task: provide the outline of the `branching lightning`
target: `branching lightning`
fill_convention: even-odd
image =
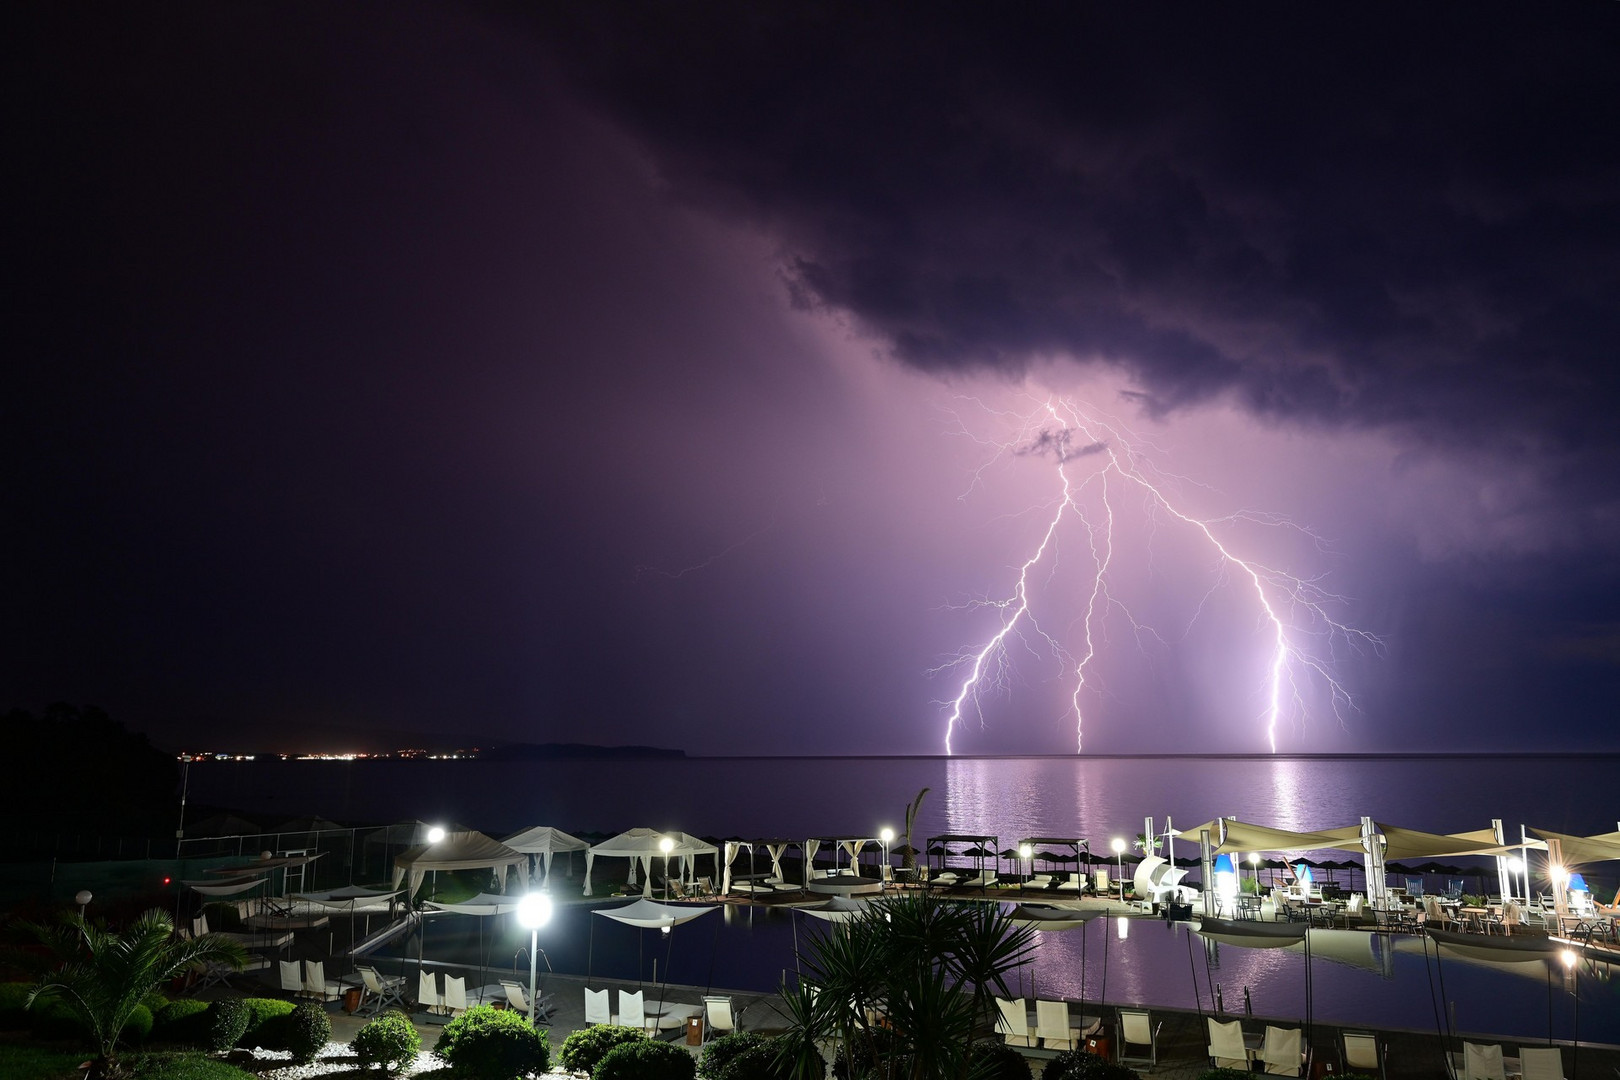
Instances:
[[[971,713],[984,722],[982,694],[1008,685],[1011,643],[1036,639],[1067,668],[1074,684],[1070,700],[1077,752],[1082,750],[1088,678],[1105,641],[1105,618],[1113,612],[1127,619],[1137,640],[1165,641],[1152,626],[1138,620],[1110,587],[1116,550],[1116,504],[1125,491],[1138,491],[1157,523],[1180,529],[1208,550],[1218,567],[1215,580],[1197,604],[1191,621],[1197,621],[1215,591],[1233,584],[1251,596],[1268,648],[1261,718],[1269,748],[1276,753],[1278,730],[1286,715],[1308,715],[1307,689],[1312,684],[1326,696],[1339,723],[1357,706],[1334,670],[1335,648],[1346,645],[1381,653],[1382,643],[1376,636],[1338,621],[1328,611],[1345,600],[1322,589],[1318,579],[1301,577],[1238,551],[1238,541],[1228,535],[1238,523],[1293,530],[1324,550],[1325,546],[1316,534],[1277,515],[1246,510],[1214,518],[1199,517],[1185,507],[1177,492],[1186,479],[1159,472],[1146,454],[1149,449],[1120,424],[1070,399],[1052,398],[1027,415],[1001,414],[1016,421],[1016,436],[1005,442],[978,439],[994,453],[974,474],[969,491],[983,483],[990,464],[1006,455],[1054,458],[1057,488],[1046,508],[1046,525],[1033,552],[1020,564],[1011,594],[974,603],[1000,612],[999,627],[984,644],[961,652],[932,672],[936,674],[967,669],[955,696],[946,705],[945,750],[951,754],[953,735]],[[1078,521],[1088,547],[1084,605],[1071,630],[1078,639],[1073,652],[1036,617],[1031,586],[1044,565],[1047,575],[1055,574],[1061,530],[1071,518]],[[1089,495],[1093,509],[1087,510],[1082,494]]]

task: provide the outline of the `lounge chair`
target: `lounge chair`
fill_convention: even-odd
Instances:
[[[1145,1010],[1120,1009],[1119,1013],[1120,1027],[1116,1061],[1122,1064],[1128,1061],[1145,1062],[1151,1067],[1157,1067],[1157,1037],[1163,1026],[1162,1020],[1157,1026],[1152,1024],[1151,1014]],[[1147,1055],[1129,1055],[1126,1051],[1129,1046],[1146,1047]]]
[[[705,1042],[722,1035],[730,1034],[738,1030],[737,1017],[734,1012],[732,998],[728,996],[705,996],[703,1000],[705,1017],[703,1036]]]
[[[1405,877],[1405,887],[1407,895],[1413,898],[1420,898],[1424,896],[1424,890],[1423,879],[1420,877]]]
[[[468,1005],[466,993],[466,983],[464,977],[452,977],[447,974],[444,979],[444,992],[443,1003],[446,1013],[450,1015],[458,1015],[467,1011]]]
[[[1249,1070],[1250,1052],[1245,1043],[1241,1022],[1236,1020],[1224,1022],[1209,1016],[1207,1020],[1209,1034],[1208,1053],[1213,1068]]]
[[[342,999],[344,988],[340,983],[326,980],[324,969],[324,961],[309,960],[304,963],[305,973],[304,982],[307,995],[317,1001],[324,1002]]]
[[[1037,874],[1031,876],[1029,879],[1022,883],[1022,887],[1027,890],[1044,890],[1048,888],[1052,885],[1053,877],[1051,874]]]
[[[1267,1025],[1259,1057],[1265,1073],[1275,1075],[1302,1076],[1305,1062],[1302,1031],[1295,1028],[1281,1028]]]
[[[955,872],[943,871],[928,880],[928,884],[940,888],[949,888],[958,885],[962,880]]]
[[[1563,1072],[1561,1050],[1555,1046],[1547,1047],[1520,1047],[1520,1058],[1522,1073],[1522,1080],[1565,1080]]]
[[[1386,1062],[1387,1046],[1381,1043],[1377,1034],[1345,1031],[1342,1035],[1342,1058],[1344,1071],[1378,1077],[1382,1080],[1386,1075]]]
[[[1465,881],[1462,879],[1448,878],[1444,896],[1448,900],[1459,901],[1462,899]]]
[[[373,999],[371,1006],[372,1015],[378,1014],[382,1009],[392,1005],[402,1005],[405,980],[402,976],[383,976],[373,967],[356,967],[361,977],[364,990],[363,996],[369,994]]]
[[[804,886],[799,883],[788,881],[780,877],[771,877],[764,880],[764,884],[768,886],[775,892],[788,893],[804,892]]]
[[[1073,1049],[1078,1046],[1081,1036],[1080,1029],[1069,1027],[1067,1003],[1062,1001],[1037,1000],[1036,1006],[1037,1024],[1037,1033],[1045,1049]]]
[[[587,1026],[594,1025],[606,1025],[614,1022],[609,1007],[609,993],[606,989],[593,991],[588,988],[584,990],[585,1010],[585,1022]]]
[[[622,1026],[635,1028],[647,1032],[647,1019],[644,1009],[644,996],[642,991],[633,992],[620,990],[618,997],[618,1011],[611,1023]]]
[[[294,997],[300,997],[304,995],[305,987],[300,961],[279,961],[280,987],[283,992],[291,993]]]
[[[443,1000],[437,987],[437,980],[434,974],[424,970],[419,973],[419,989],[417,997],[419,1007],[429,1012],[443,1012]]]
[[[1037,1035],[1032,1035],[1029,1029],[1026,1003],[1023,998],[1009,1000],[997,998],[998,1016],[996,1027],[997,1032],[1001,1034],[1006,1044],[1011,1046],[1034,1047],[1036,1042]]]
[[[1464,1042],[1461,1067],[1458,1071],[1458,1080],[1506,1080],[1506,1069],[1501,1044],[1481,1044]]]
[[[978,888],[983,890],[998,883],[999,879],[994,872],[984,871],[967,880],[960,882],[959,886],[963,888]]]
[[[1350,893],[1342,913],[1344,927],[1347,929],[1362,922],[1362,914],[1365,903],[1365,896],[1361,893]]]
[[[546,994],[538,993],[536,1002],[531,1004],[521,983],[502,979],[500,984],[505,992],[507,1007],[528,1016],[532,1023],[545,1018],[554,1008],[552,1001]]]
[[[1081,892],[1084,888],[1084,882],[1076,872],[1067,872],[1055,887],[1061,891],[1070,891]]]

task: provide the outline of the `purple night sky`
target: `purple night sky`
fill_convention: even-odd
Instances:
[[[1330,617],[1381,639],[1311,638],[1357,706],[1338,717],[1321,677],[1300,675],[1277,745],[1290,752],[1620,750],[1620,363],[1620,6],[1440,3],[1350,6],[1028,5],[1015,21],[994,5],[364,4],[26,5],[6,19],[6,354],[0,385],[0,707],[93,702],[162,745],[391,744],[406,734],[677,746],[698,754],[937,754],[971,654],[1000,628],[1022,564],[1037,548],[1060,493],[1055,423],[1019,427],[1052,399],[1086,403],[1118,426],[1094,446],[1074,432],[1064,469],[1087,471],[1128,444],[1225,544],[1335,595]],[[1102,508],[1096,483],[1028,579],[1036,633],[1022,623],[952,744],[957,753],[1073,753],[1074,668],[1089,624],[1097,647],[1082,695],[1086,752],[1266,751],[1268,630],[1239,572],[1129,485],[1114,483],[1109,603],[1087,624]],[[1240,510],[1285,516],[1320,537],[1235,517]]]

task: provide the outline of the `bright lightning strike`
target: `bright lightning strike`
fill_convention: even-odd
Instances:
[[[1105,638],[1105,620],[1111,613],[1125,617],[1136,639],[1164,640],[1153,628],[1135,617],[1111,587],[1116,549],[1116,507],[1124,492],[1137,491],[1157,523],[1177,527],[1210,554],[1220,569],[1192,617],[1195,622],[1213,593],[1232,582],[1250,596],[1267,641],[1262,717],[1267,743],[1275,754],[1279,727],[1287,714],[1308,715],[1307,690],[1311,684],[1324,691],[1340,724],[1356,704],[1334,671],[1335,648],[1347,646],[1382,652],[1379,638],[1334,619],[1328,610],[1343,603],[1343,598],[1324,591],[1315,579],[1300,577],[1238,550],[1238,541],[1227,534],[1241,523],[1294,530],[1322,549],[1316,535],[1275,515],[1244,511],[1216,518],[1201,518],[1185,507],[1174,489],[1183,480],[1158,472],[1137,440],[1117,422],[1071,400],[1053,398],[1028,415],[1014,417],[1017,434],[1005,443],[981,440],[994,454],[974,475],[972,487],[980,485],[991,462],[1005,456],[1035,456],[1055,459],[1056,486],[1042,518],[1047,522],[1037,544],[1020,565],[1010,594],[974,604],[999,611],[999,627],[983,645],[960,653],[934,673],[967,669],[954,699],[946,703],[945,753],[952,753],[952,736],[971,713],[984,722],[982,694],[1007,687],[1011,670],[1010,645],[1036,639],[1067,668],[1074,684],[1070,701],[1077,751],[1082,750],[1088,681]],[[1072,630],[1079,640],[1072,653],[1036,616],[1033,593],[1038,575],[1055,576],[1060,533],[1070,519],[1077,520],[1088,545],[1085,602]]]

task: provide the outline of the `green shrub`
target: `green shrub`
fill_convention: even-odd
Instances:
[[[135,1056],[122,1060],[133,1080],[258,1080],[255,1075],[225,1061],[209,1057],[200,1052],[181,1054],[159,1054]]]
[[[288,1020],[294,1008],[294,1003],[280,999],[249,998],[241,999],[249,1011],[249,1021],[246,1029],[236,1045],[249,1048],[258,1047],[266,1049],[286,1049],[288,1040]]]
[[[1032,1080],[1032,1071],[1028,1060],[1013,1047],[998,1040],[983,1040],[973,1046],[973,1074],[976,1080]]]
[[[549,1068],[550,1049],[548,1036],[534,1029],[523,1015],[513,1010],[498,1010],[486,1005],[472,1008],[449,1022],[437,1041],[435,1052],[447,1062],[457,1075],[472,1080],[510,1080],[514,1077],[546,1072]]]
[[[322,1005],[306,1002],[296,1006],[289,1017],[289,1021],[286,1048],[292,1052],[294,1063],[307,1064],[315,1059],[331,1039],[332,1028],[330,1019]]]
[[[658,1040],[645,1039],[622,1044],[605,1054],[592,1072],[592,1080],[694,1080],[696,1064],[691,1054],[683,1047]]]
[[[208,1002],[191,999],[178,999],[167,1004],[155,1014],[152,1041],[196,1047],[204,1047],[208,1034],[208,1022],[205,1016],[212,1005]],[[242,1013],[245,1022],[247,1014],[245,1008]]]
[[[1088,1051],[1077,1049],[1059,1052],[1047,1065],[1043,1073],[1043,1080],[1137,1080],[1137,1075],[1134,1071],[1105,1059]]]
[[[735,1031],[712,1040],[704,1049],[697,1063],[696,1074],[702,1080],[720,1080],[733,1061],[755,1047],[768,1044],[763,1037],[753,1033]]]
[[[362,1067],[368,1069],[381,1068],[389,1075],[406,1068],[414,1062],[420,1050],[420,1038],[409,1018],[400,1011],[391,1009],[370,1021],[355,1036],[352,1045]]]
[[[140,1001],[155,1017],[170,1003],[170,999],[161,990],[153,989]]]
[[[252,1019],[252,1011],[244,999],[222,999],[211,1003],[201,1024],[201,1046],[209,1051],[224,1052],[236,1046],[247,1031]]]
[[[637,1028],[613,1025],[597,1025],[572,1032],[564,1041],[560,1051],[560,1062],[563,1067],[573,1072],[592,1073],[603,1056],[617,1046],[627,1042],[637,1041],[646,1039],[644,1032]]]
[[[37,1002],[28,1011],[30,1033],[37,1039],[44,1042],[79,1041],[89,1037],[83,1020],[62,1001],[57,999]]]
[[[137,1004],[131,1011],[119,1036],[120,1041],[126,1046],[137,1046],[146,1042],[152,1033],[154,1022],[153,1014],[145,1004]]]
[[[30,1019],[24,1005],[30,988],[27,983],[0,983],[0,1031],[25,1030],[30,1026]]]
[[[1211,1068],[1199,1074],[1198,1080],[1253,1080],[1254,1074],[1246,1070],[1230,1068]]]

